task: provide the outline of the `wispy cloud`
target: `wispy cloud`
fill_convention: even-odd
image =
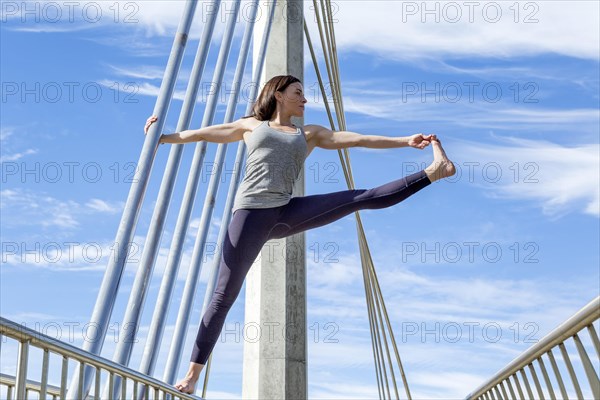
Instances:
[[[438,60],[431,62],[423,62],[418,64],[419,68],[425,71],[431,71],[439,73],[452,74],[452,76],[469,76],[494,81],[501,80],[522,82],[526,79],[535,82],[550,82],[553,84],[560,82],[572,83],[582,87],[584,84],[592,88],[597,88],[599,83],[598,79],[598,75],[593,73],[593,69],[587,70],[580,68],[574,69],[570,62],[574,63],[578,61],[566,61],[566,65],[560,64],[544,64],[535,61],[537,58],[525,58],[523,59],[511,59],[509,64],[508,60],[500,66],[475,66],[453,65],[452,60]]]
[[[80,38],[82,40],[103,46],[109,48],[117,48],[121,49],[126,53],[135,57],[168,57],[169,53],[169,49],[167,44],[160,41],[149,41],[147,36],[138,32],[134,34],[138,36],[124,40],[122,36],[114,32],[110,34],[98,35],[91,34]]]
[[[2,8],[3,29],[32,33],[63,33],[101,30],[103,34],[99,37],[90,34],[82,39],[112,47],[124,48],[131,54],[144,57],[158,56],[168,54],[163,46],[158,46],[150,39],[171,38],[176,34],[186,2],[158,0],[134,2],[118,1],[112,3],[87,0],[72,4],[57,3],[51,0],[29,0]],[[190,29],[188,40],[199,40],[205,27],[208,13],[208,2],[198,2],[194,22]],[[215,43],[220,41],[225,28],[225,23],[233,6],[231,1],[225,1],[221,6],[215,26],[212,39]],[[241,36],[243,30],[242,23],[239,23],[234,35]],[[241,10],[247,10],[249,0],[244,0]],[[243,23],[247,19],[242,11],[239,18]]]
[[[160,91],[160,87],[146,82],[141,83],[136,85],[134,95],[139,95],[153,97],[157,97]],[[173,94],[173,99],[183,101],[185,97],[185,90],[175,90]],[[104,86],[109,88],[114,86],[116,82],[106,79],[102,79],[98,83]],[[122,81],[124,82],[118,82],[119,87],[129,87],[131,84],[131,82]]]
[[[600,216],[600,197],[598,181],[600,183],[600,145],[596,143],[567,146],[563,146],[546,141],[536,141],[512,138],[506,138],[497,144],[484,144],[465,142],[459,147],[457,157],[463,160],[477,161],[483,164],[495,163],[506,167],[517,164],[523,173],[518,179],[505,173],[499,180],[495,178],[480,184],[494,195],[509,199],[537,201],[544,213],[550,216],[557,216],[569,212],[581,212],[595,216]],[[560,117],[554,122],[559,123]]]
[[[91,209],[102,213],[117,214],[122,212],[125,204],[122,202],[109,202],[99,199],[92,199],[86,203],[86,206]]]
[[[362,400],[367,399],[375,399],[378,392],[377,386],[373,384],[361,384],[353,382],[335,383],[326,383],[324,378],[311,388],[310,397],[312,399],[358,399]],[[327,380],[334,381],[336,380],[336,374],[334,369],[327,378]],[[403,399],[404,393],[400,385],[400,392]]]
[[[420,90],[412,95],[408,87],[385,89],[375,89],[368,87],[367,82],[354,82],[350,81],[345,84],[345,111],[398,122],[417,121],[426,123],[439,122],[462,127],[507,130],[563,131],[577,125],[579,132],[597,132],[600,112],[597,108],[553,108],[514,103],[513,95],[498,97],[498,101],[488,101],[481,96],[470,98],[466,90],[458,94],[458,101],[453,101],[449,95],[444,95],[442,90],[436,90],[437,95],[425,95]],[[321,110],[321,104],[314,104],[314,108]],[[430,89],[436,87],[431,84]]]
[[[13,226],[34,225],[45,227],[56,227],[68,229],[78,227],[79,223],[73,212],[79,205],[72,201],[65,201],[18,188],[16,189],[5,189],[0,192],[0,196],[4,218],[3,224],[7,227]]]
[[[91,25],[62,25],[58,26],[54,25],[45,25],[41,24],[36,26],[24,26],[10,27],[5,29],[18,32],[35,33],[63,33],[76,32],[94,29],[95,27]]]
[[[371,1],[366,8],[362,2],[343,2],[334,4],[333,14],[337,46],[340,52],[348,50],[359,51],[388,59],[409,60],[438,59],[455,56],[483,56],[504,58],[519,55],[554,53],[575,57],[598,60],[599,37],[588,32],[598,32],[600,11],[597,2],[581,1],[545,1],[521,3],[516,7],[510,3],[476,3],[438,2],[427,4],[418,2],[382,1]],[[114,26],[116,17],[124,35],[130,36],[132,30],[143,32],[146,37],[167,36],[172,37],[180,20],[185,3],[181,1],[148,1],[136,2],[133,9],[130,3],[117,2],[120,12],[117,16],[111,3],[93,3],[99,10],[101,18],[79,18],[74,22],[65,17],[56,23],[40,27],[18,22],[26,20],[20,7],[3,13],[3,17],[9,22],[5,28],[32,32],[69,31]],[[311,4],[308,0],[304,6],[312,36],[318,37]],[[231,10],[231,2],[223,2],[221,13],[216,29],[216,37],[221,35],[227,10]],[[193,24],[190,37],[199,38],[204,23]],[[204,22],[207,13],[203,2],[198,8],[196,17]],[[80,5],[76,11],[81,11],[84,5]],[[68,16],[68,9],[61,12]],[[241,8],[248,6],[246,0]],[[52,1],[44,0],[41,5]],[[262,16],[267,14],[263,9]]]
[[[26,322],[33,321],[37,322],[48,321],[52,321],[63,320],[67,319],[67,316],[63,315],[50,314],[44,313],[30,312],[27,311],[23,312],[19,312],[15,313],[5,314],[4,317],[12,320],[18,323],[22,321]]]
[[[498,57],[504,58],[522,55],[553,53],[597,60],[599,43],[597,34],[590,37],[589,32],[597,32],[599,25],[599,7],[596,2],[578,1],[546,1],[531,3],[528,9],[519,6],[519,14],[510,8],[512,3],[493,3],[495,15],[490,12],[490,5],[477,3],[478,7],[469,10],[463,3],[437,2],[432,3],[373,1],[365,8],[361,2],[341,2],[334,15],[338,51],[351,49],[367,53],[374,53],[385,59],[403,60],[438,59],[456,56]],[[399,29],[389,29],[394,26]]]
[[[104,270],[117,245],[112,238],[90,236],[88,231],[83,237],[80,228],[87,226],[88,219],[103,216],[119,217],[122,212],[125,204],[119,201],[115,202],[94,198],[81,203],[73,200],[63,200],[41,193],[34,193],[24,188],[0,190],[0,201],[3,218],[3,229],[35,229],[36,233],[18,241],[9,234],[5,239],[6,249],[4,256],[4,263],[20,268],[41,268],[65,272],[79,272]],[[213,219],[200,261],[201,267],[199,283],[204,285],[208,280],[210,271],[214,265],[214,257],[222,248],[216,244],[220,224],[218,216]],[[188,229],[189,240],[184,243],[177,275],[177,280],[186,281],[192,264],[192,256],[199,220],[194,218]],[[161,238],[161,244],[157,252],[153,273],[158,279],[163,276],[169,259],[173,232],[167,226]],[[126,272],[133,274],[137,272],[146,243],[146,236],[136,235],[131,242],[126,263]],[[52,238],[46,236],[52,231]]]
[[[1,128],[0,129],[0,141],[4,141],[5,140],[9,137],[14,134],[14,130],[11,128],[3,127]]]
[[[123,206],[119,203],[112,203],[98,199],[91,199],[88,203],[82,204],[72,200],[63,200],[44,194],[21,188],[0,190],[0,196],[4,218],[3,223],[4,227],[27,226],[40,226],[46,228],[74,229],[80,226],[80,218],[87,214],[105,213],[114,214]]]
[[[175,2],[163,1],[147,1],[134,4],[120,1],[112,4],[104,2],[84,1],[79,3],[69,4],[56,3],[49,0],[34,1],[28,0],[23,2],[7,5],[2,8],[2,17],[5,22],[5,28],[18,31],[42,33],[47,32],[67,32],[102,28],[109,26],[113,28],[118,27],[137,29],[143,27],[154,35],[164,35],[171,29],[176,28],[183,9],[186,3],[182,1]]]
[[[11,140],[6,140],[15,134],[15,128],[11,127],[2,127],[0,130],[0,140],[2,151],[0,155],[0,162],[10,162],[15,161],[32,154],[36,154],[38,150],[34,148],[30,148],[20,151],[13,150],[14,145]],[[6,167],[6,173],[10,172],[9,171],[9,167]]]
[[[393,321],[444,321],[449,322],[487,319],[510,325],[510,319],[518,315],[527,315],[532,318],[531,313],[535,304],[542,305],[549,301],[545,289],[554,283],[542,280],[533,280],[485,279],[479,277],[441,280],[429,277],[425,272],[418,273],[409,268],[399,267],[397,254],[390,253],[377,264],[378,275]],[[366,310],[363,296],[356,297],[355,293],[362,284],[362,280],[351,286],[343,284],[322,286],[314,277],[332,267],[314,264],[309,267],[310,282],[311,314],[318,318],[333,320],[349,320],[362,318]],[[347,271],[361,270],[358,254],[355,262],[340,263]],[[553,302],[557,307],[575,300],[572,296],[565,296],[560,303]],[[548,321],[548,314],[536,315],[543,321]],[[562,283],[563,290],[568,291],[567,285]]]
[[[149,80],[162,79],[165,70],[155,66],[141,66],[133,68],[119,67],[112,65],[107,66],[116,74],[122,76],[128,77],[145,79]]]
[[[597,122],[600,117],[600,110],[592,109],[549,109],[531,110],[520,108],[506,108],[508,109],[500,110],[498,120],[501,121],[511,122],[515,121],[536,124],[547,122],[555,124],[563,124],[572,123],[575,121],[585,123],[592,123]],[[503,119],[501,115],[505,116]]]
[[[18,242],[5,241],[3,251],[3,262],[6,266],[30,271],[37,270],[44,270],[63,273],[67,272],[80,274],[85,272],[104,271],[109,260],[111,252],[115,246],[110,242],[86,242],[76,241],[64,242],[50,241],[42,243],[33,241],[16,243]]]
[[[0,162],[16,161],[28,155],[32,154],[36,154],[38,151],[35,149],[27,149],[24,151],[11,154],[4,154],[0,156]]]
[[[116,82],[121,87],[130,87],[133,83],[134,87],[130,90],[135,90],[134,95],[157,97],[160,90],[160,84],[154,84],[148,81],[154,81],[162,78],[164,73],[163,67],[156,67],[144,65],[137,67],[121,67],[110,65],[109,67],[114,74],[141,80],[137,82],[117,81],[113,79],[104,79],[97,81],[102,85],[108,88],[113,88]],[[215,84],[212,79],[215,73],[214,68],[208,66],[203,72],[202,79],[197,92],[196,102],[204,104],[211,95],[213,95],[215,88]],[[235,72],[235,67],[231,67],[226,69],[224,74],[220,92],[217,92],[219,104],[224,105],[231,94],[230,92]],[[173,94],[173,99],[183,101],[187,90],[188,78],[190,80],[191,70],[183,67],[179,72],[179,76],[182,77],[182,85],[178,85]],[[238,99],[238,104],[245,104],[248,100],[249,91],[248,88],[252,80],[252,73],[247,67],[242,78],[241,90]]]

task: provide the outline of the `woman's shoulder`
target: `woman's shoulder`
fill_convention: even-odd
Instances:
[[[250,117],[243,117],[238,120],[237,123],[241,125],[247,132],[255,129],[259,126],[264,122],[257,119],[253,116],[248,116]]]
[[[322,127],[324,126],[313,124],[307,124],[302,126],[302,128],[307,132],[316,132],[326,128]]]
[[[243,117],[239,119],[235,122],[243,131],[243,136],[244,142],[250,134],[258,127],[265,122],[257,119],[253,116],[249,116],[247,117]]]
[[[320,125],[312,124],[306,124],[308,125],[303,125],[302,128],[306,135],[309,139],[315,136],[320,132],[327,129],[327,128],[324,127]]]

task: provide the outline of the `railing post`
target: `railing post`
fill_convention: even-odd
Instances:
[[[589,357],[578,335],[576,333],[573,338],[575,342],[576,346],[578,352],[590,385],[594,399],[600,399],[600,380],[599,380],[593,365],[591,362]]]
[[[20,400],[26,398],[26,381],[28,365],[29,349],[29,340],[24,339],[19,342],[19,347],[17,365],[16,381],[15,385],[16,389],[16,399]]]

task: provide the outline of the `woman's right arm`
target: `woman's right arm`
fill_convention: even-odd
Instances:
[[[200,129],[190,130],[185,130],[180,132],[169,134],[162,134],[158,143],[165,143],[180,144],[200,141],[204,141],[216,143],[228,143],[243,140],[243,133],[251,129],[248,125],[248,119],[239,119],[229,123],[208,126]],[[156,121],[158,117],[152,116],[147,120],[144,130],[146,134],[150,125]]]

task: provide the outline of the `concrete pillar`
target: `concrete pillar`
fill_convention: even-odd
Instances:
[[[286,238],[267,242],[247,275],[245,309],[243,384],[242,399],[307,399],[306,291],[305,234],[301,233]],[[278,0],[261,80],[261,86],[273,76],[291,74],[303,81],[303,1],[289,0]],[[273,2],[261,2],[261,17],[256,24],[253,38],[261,38],[266,25],[267,6]],[[294,188],[293,196],[304,196],[304,168]],[[258,50],[259,40],[254,40],[255,55]],[[304,124],[301,120],[295,120],[294,124]]]

